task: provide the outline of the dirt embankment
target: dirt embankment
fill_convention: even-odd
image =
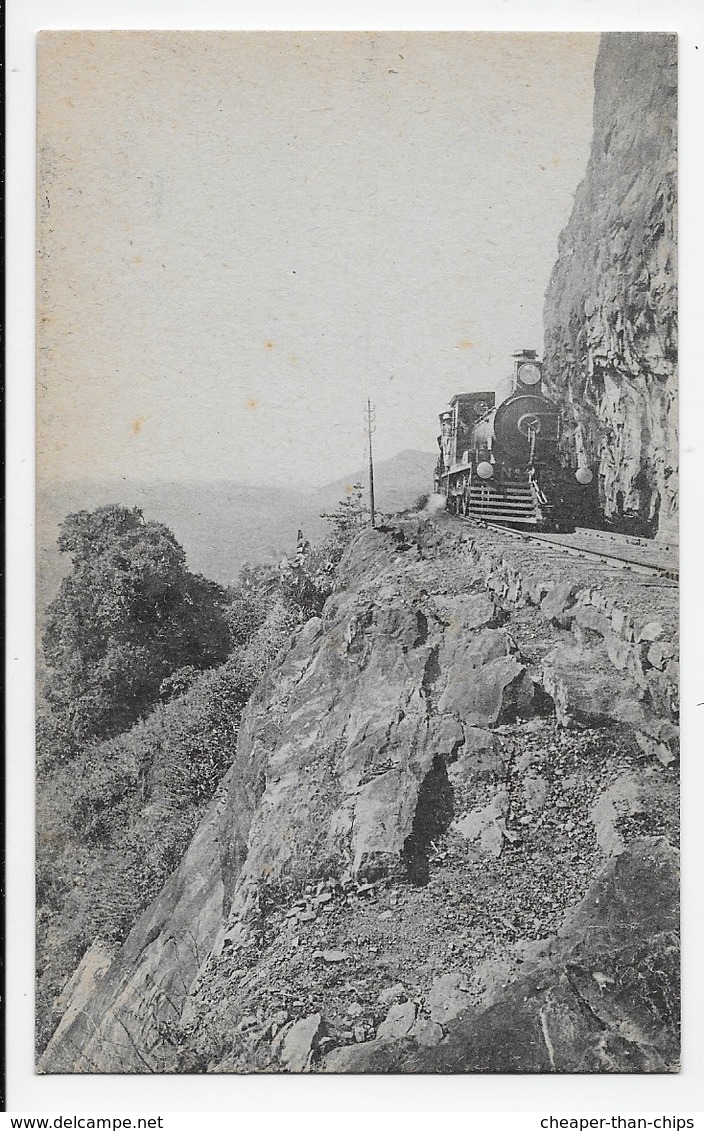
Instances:
[[[418,518],[358,537],[343,563],[343,587],[294,638],[260,684],[247,709],[231,771],[179,868],[92,989],[80,978],[81,999],[41,1060],[42,1071],[160,1072],[167,1071],[668,1071],[677,1063],[677,826],[675,653],[671,590],[662,593],[658,619],[627,616],[605,578],[585,587],[564,560],[552,567],[511,559],[513,541],[482,543],[452,520]],[[634,576],[620,598],[640,608],[642,582]]]

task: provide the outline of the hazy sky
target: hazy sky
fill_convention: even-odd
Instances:
[[[55,33],[42,36],[39,53],[39,474],[52,477],[233,478],[308,487],[355,470],[364,458],[363,411],[368,394],[377,408],[376,453],[383,459],[404,448],[434,449],[438,414],[455,392],[492,387],[508,372],[514,349],[542,346],[543,295],[577,185],[584,174],[591,135],[595,35],[431,33]]]

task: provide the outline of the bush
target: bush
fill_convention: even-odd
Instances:
[[[229,630],[232,649],[243,647],[264,622],[274,601],[279,584],[279,579],[275,569],[268,566],[253,567],[247,563],[241,569],[237,585],[230,588],[225,614]]]
[[[37,977],[38,1040],[43,1048],[53,1028],[52,1003],[94,939],[119,944],[177,866],[221,778],[234,757],[242,711],[256,683],[299,621],[279,594],[247,644],[216,669],[196,674],[186,692],[158,705],[148,717],[117,737],[71,750],[71,757],[61,757],[62,730],[47,719],[40,734],[37,826]],[[49,743],[50,751],[41,750],[42,740]]]
[[[145,521],[140,510],[112,505],[68,515],[62,524],[58,542],[59,550],[72,556],[73,567],[47,611],[43,644],[47,666],[46,699],[76,740],[110,737],[127,728],[158,700],[160,686],[169,675],[187,666],[202,670],[224,662],[231,644],[224,609],[227,593],[217,584],[187,570],[184,552],[168,528],[158,523]]]
[[[342,552],[342,544],[338,539],[330,538],[320,545],[313,547],[299,535],[299,541],[296,553],[292,559],[284,559],[280,566],[282,596],[291,607],[299,621],[304,621],[311,617],[320,615],[325,602],[333,591],[336,577],[336,571]]]

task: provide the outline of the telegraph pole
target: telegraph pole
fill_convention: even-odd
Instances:
[[[369,488],[370,508],[371,526],[375,528],[375,508],[374,485],[373,463],[372,440],[372,434],[375,429],[374,424],[373,411],[370,400],[368,397],[367,406],[367,427],[369,446]]]

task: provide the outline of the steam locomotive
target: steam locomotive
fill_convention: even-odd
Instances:
[[[575,472],[562,466],[558,453],[561,425],[560,411],[542,392],[542,365],[533,349],[515,354],[510,395],[498,404],[495,391],[459,394],[453,397],[448,410],[440,414],[441,434],[438,438],[440,452],[435,475],[435,492],[446,496],[446,508],[454,513],[506,525],[551,530],[574,530],[575,515],[582,509],[578,495],[588,489],[593,474],[587,466],[579,466]]]

